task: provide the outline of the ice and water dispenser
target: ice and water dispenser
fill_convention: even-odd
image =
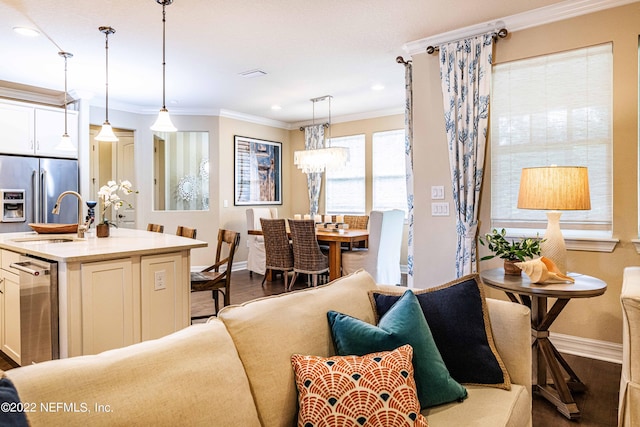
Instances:
[[[2,215],[0,222],[24,222],[26,217],[25,194],[25,190],[13,189],[0,189],[0,202],[2,206],[0,211]]]

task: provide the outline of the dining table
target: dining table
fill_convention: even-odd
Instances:
[[[362,229],[342,229],[342,231],[337,231],[337,229],[316,229],[316,236],[319,244],[327,245],[329,249],[328,257],[329,265],[329,279],[334,280],[341,277],[342,251],[342,243],[348,243],[350,247],[355,243],[360,242],[368,243],[369,231]],[[253,235],[263,235],[262,230],[248,230],[248,234]],[[267,280],[271,280],[270,271],[267,271]]]

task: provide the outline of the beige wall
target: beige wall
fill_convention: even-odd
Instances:
[[[638,237],[638,52],[638,35],[640,31],[640,2],[626,6],[511,33],[507,39],[498,42],[494,51],[494,63],[498,63],[607,42],[613,42],[614,62],[613,179],[613,237],[621,240],[612,253],[578,251],[568,251],[568,269],[601,278],[608,283],[607,293],[600,297],[572,301],[562,313],[552,328],[554,332],[592,339],[620,343],[622,326],[619,300],[623,268],[630,265],[640,265],[640,261],[631,240]],[[453,265],[455,254],[455,222],[452,217],[443,219],[426,216],[430,202],[426,196],[426,186],[444,184],[450,202],[450,182],[442,115],[442,98],[439,85],[438,57],[425,54],[414,56],[414,90],[415,152],[417,188],[416,193],[416,287],[433,286],[454,277]],[[490,231],[490,153],[488,153],[480,210],[480,235]],[[499,266],[498,260],[480,262],[480,270]],[[489,290],[490,296],[504,298],[500,292]],[[420,197],[420,186],[424,187],[424,197]]]

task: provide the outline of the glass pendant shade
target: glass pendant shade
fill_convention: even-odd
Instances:
[[[108,121],[105,121],[99,133],[94,139],[98,141],[109,142],[116,142],[119,140],[113,131],[112,127]]]
[[[74,145],[73,144],[71,137],[65,132],[62,136],[58,145],[54,148],[58,151],[75,151],[76,149]]]
[[[159,113],[155,123],[151,126],[151,130],[158,132],[176,132],[177,128],[173,124],[169,115],[167,108],[162,108]]]

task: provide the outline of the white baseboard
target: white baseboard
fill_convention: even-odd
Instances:
[[[551,332],[550,339],[556,348],[562,353],[584,357],[620,364],[622,363],[622,344],[618,344],[605,341],[596,340]]]

